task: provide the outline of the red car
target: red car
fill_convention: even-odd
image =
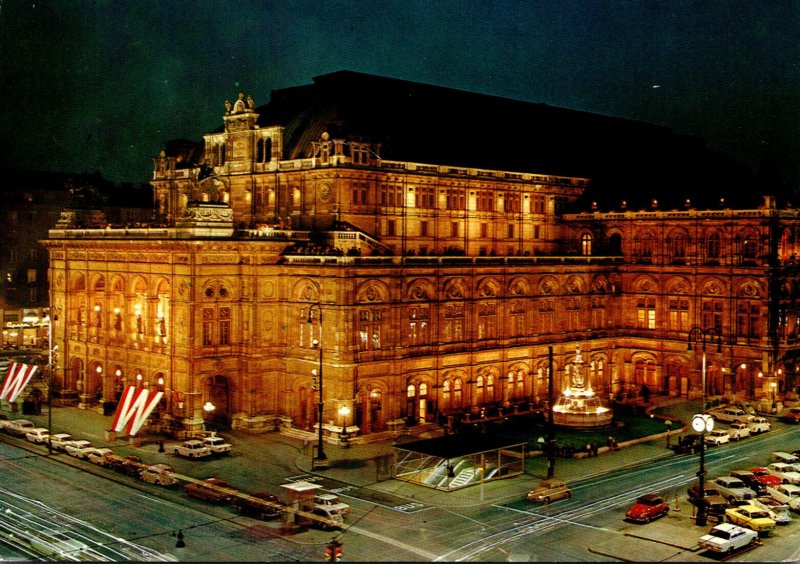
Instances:
[[[763,484],[768,487],[774,487],[781,484],[782,480],[780,477],[773,475],[768,472],[766,468],[762,467],[752,468],[752,471],[756,479]]]
[[[658,494],[647,494],[638,498],[635,504],[626,511],[626,520],[641,523],[648,523],[654,519],[667,514],[669,510],[669,506],[664,497]]]
[[[780,420],[789,423],[796,423],[794,424],[800,423],[800,408],[795,407],[791,408],[780,416]]]

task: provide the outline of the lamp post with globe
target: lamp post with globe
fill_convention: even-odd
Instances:
[[[696,524],[700,526],[707,526],[707,513],[704,497],[705,477],[706,473],[705,466],[705,433],[713,430],[714,422],[713,418],[706,413],[706,338],[715,335],[717,343],[717,352],[721,354],[721,333],[713,327],[705,329],[695,326],[688,331],[688,350],[692,352],[692,342],[700,342],[702,346],[702,356],[701,413],[693,415],[692,422],[692,428],[701,435],[700,446],[700,467],[698,473],[698,490]]]

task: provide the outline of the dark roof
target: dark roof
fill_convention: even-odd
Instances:
[[[627,199],[629,208],[648,206],[653,197],[659,198],[662,209],[682,206],[688,196],[696,207],[715,207],[723,196],[730,207],[752,207],[762,202],[753,189],[753,176],[743,166],[707,148],[702,141],[653,124],[396,79],[343,70],[313,78],[312,84],[271,91],[271,102],[257,108],[259,126],[285,125],[283,159],[307,157],[312,144],[327,130],[331,137],[380,143],[383,159],[589,178],[593,185],[579,206],[586,209],[594,200],[600,208],[618,208],[620,200]]]

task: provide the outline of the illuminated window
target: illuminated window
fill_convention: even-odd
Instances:
[[[668,329],[674,331],[688,331],[689,303],[688,298],[670,298],[668,301]]]
[[[382,318],[382,312],[378,309],[368,309],[364,308],[359,310],[358,315],[358,323],[359,349],[363,351],[372,350],[377,350],[381,348]]]
[[[637,327],[648,329],[656,329],[655,297],[642,296],[637,298]]]
[[[592,256],[592,236],[589,234],[583,234],[581,238],[581,255],[586,256]]]

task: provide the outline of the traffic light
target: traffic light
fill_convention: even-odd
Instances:
[[[326,561],[336,562],[340,560],[342,556],[342,543],[334,539],[326,546],[326,550],[325,555]]]

